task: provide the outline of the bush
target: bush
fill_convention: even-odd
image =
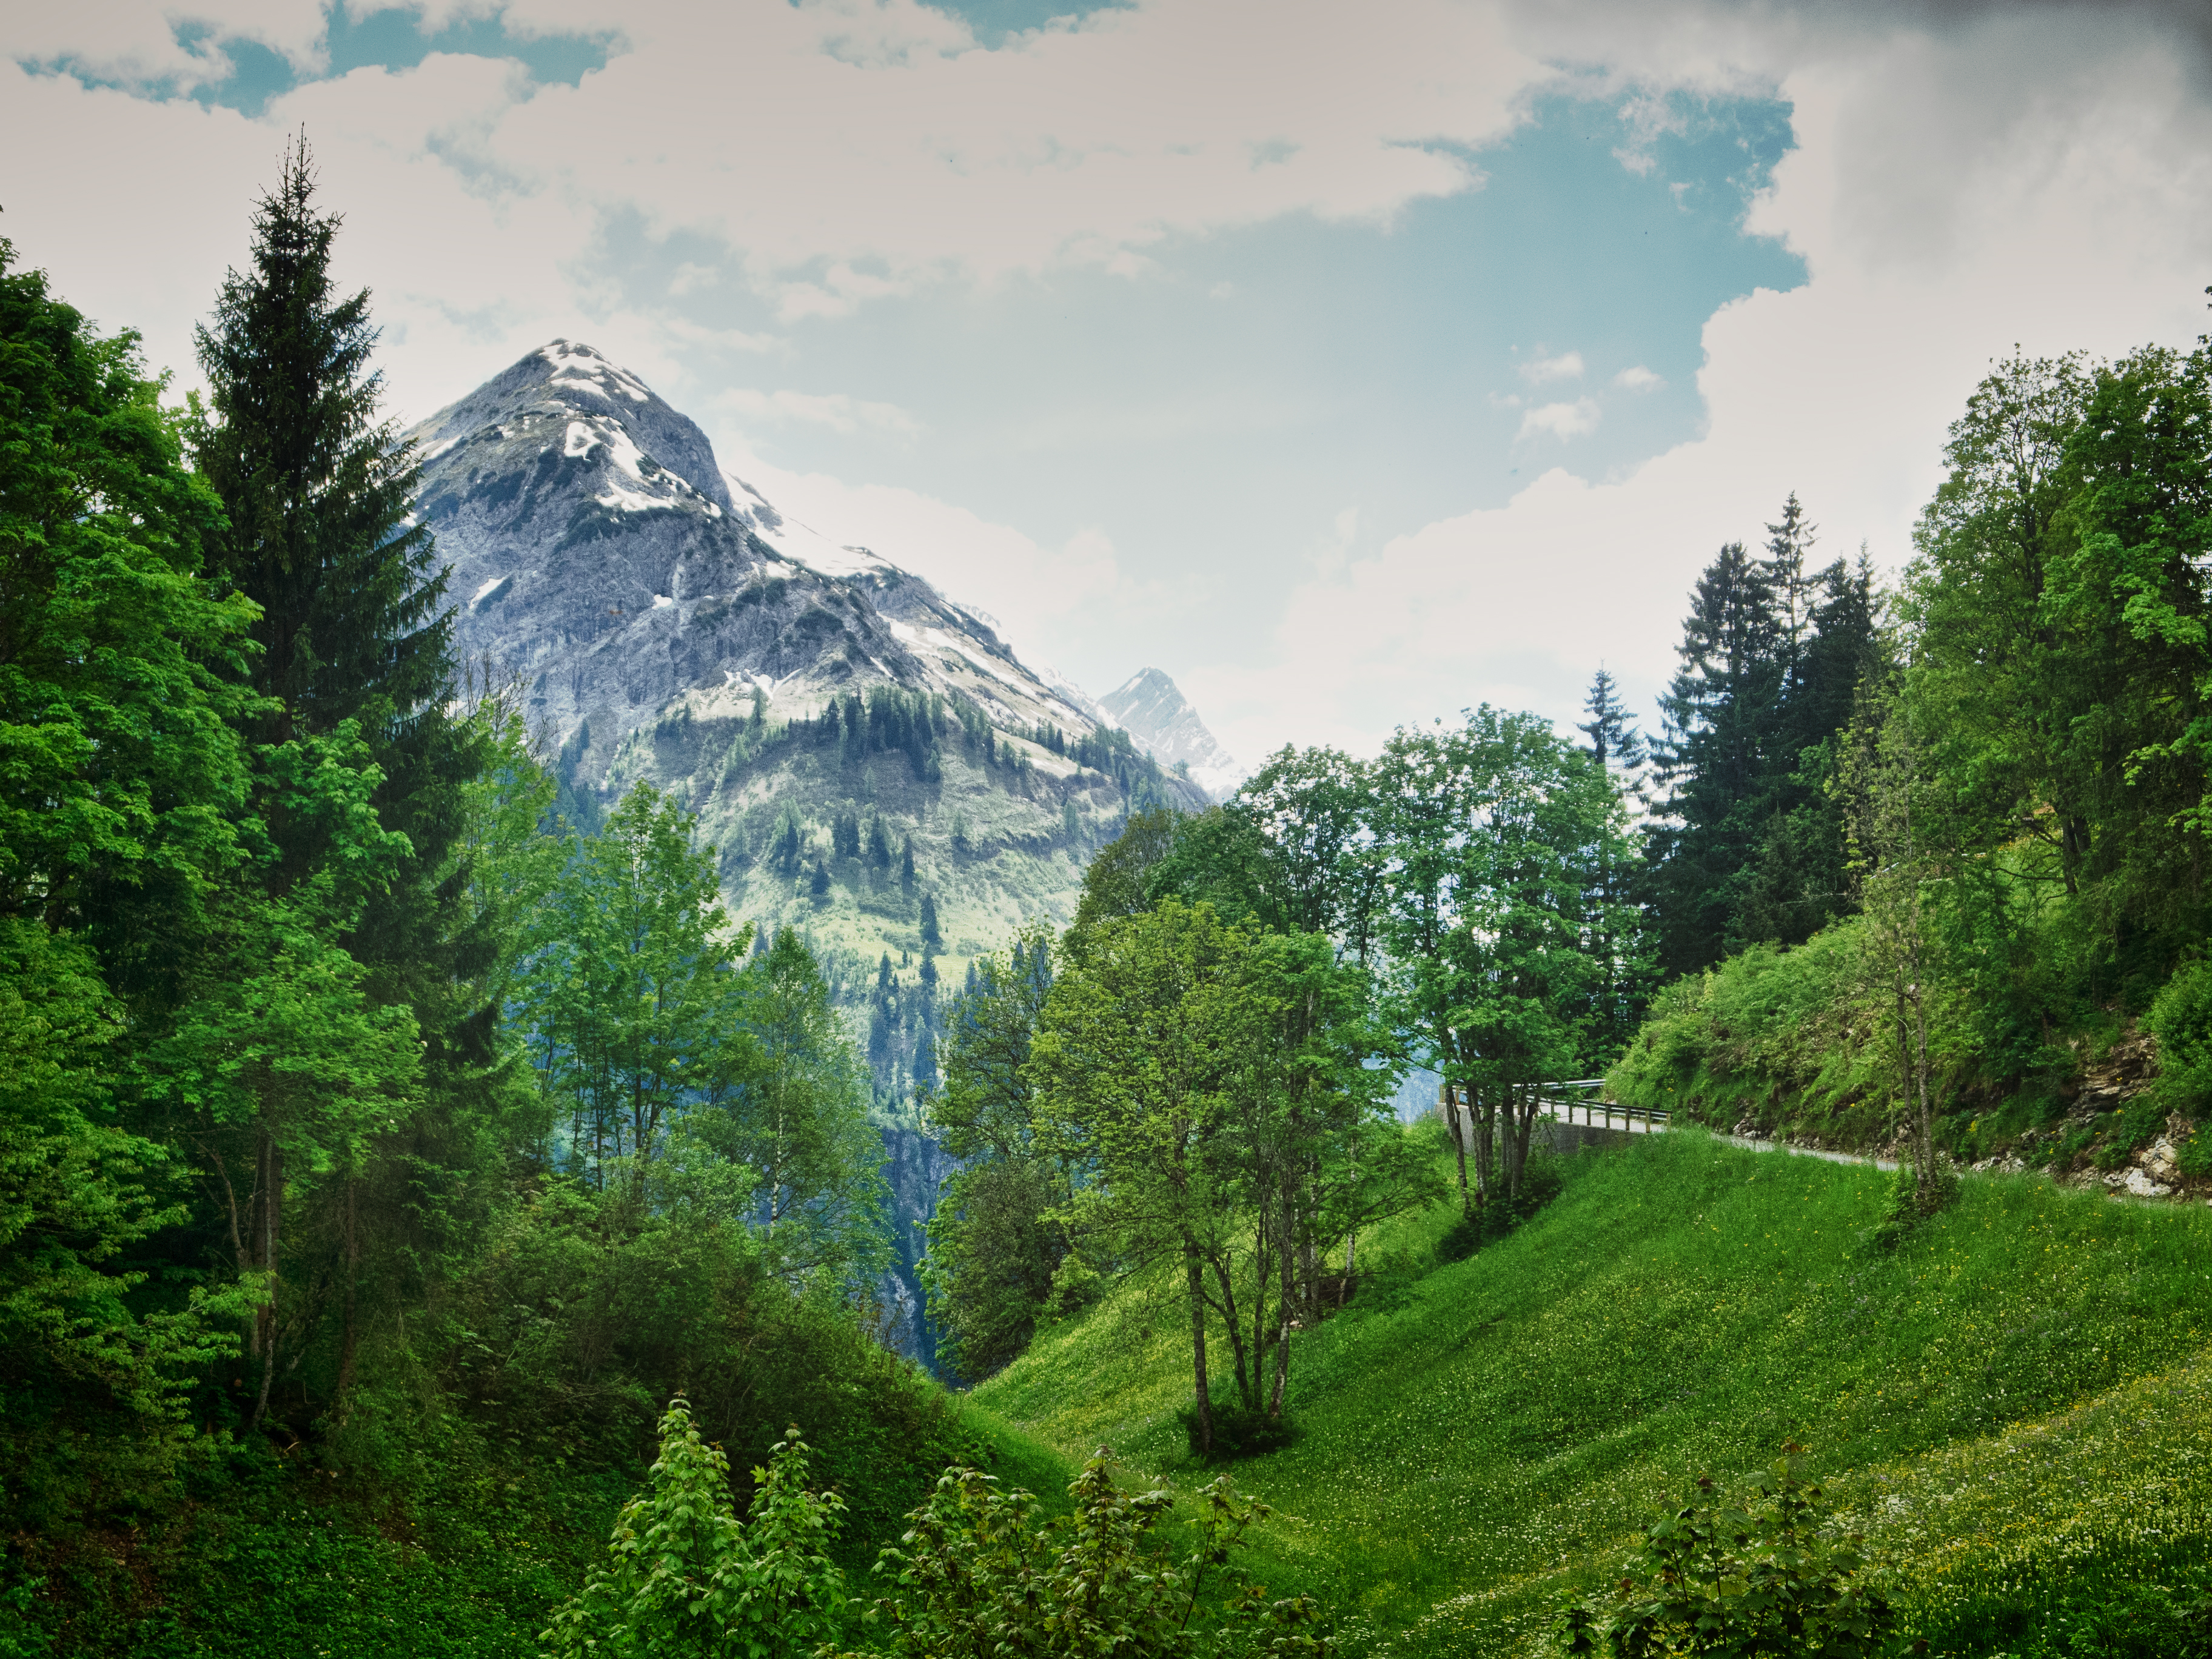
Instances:
[[[1225,1474],[1199,1494],[1192,1552],[1177,1560],[1153,1536],[1175,1508],[1165,1489],[1129,1494],[1116,1488],[1103,1448],[1071,1486],[1074,1513],[1040,1524],[1037,1500],[1026,1491],[1001,1492],[995,1479],[968,1467],[947,1471],[927,1501],[912,1511],[899,1545],[883,1551],[876,1571],[896,1587],[866,1615],[871,1624],[889,1626],[889,1653],[901,1659],[986,1659],[986,1656],[1121,1656],[1123,1659],[1231,1659],[1231,1656],[1327,1659],[1334,1645],[1320,1630],[1320,1606],[1306,1596],[1267,1601],[1263,1587],[1246,1584],[1218,1611],[1208,1607],[1205,1593],[1252,1522],[1268,1515],[1267,1508],[1235,1492]],[[835,1659],[867,1659],[850,1652]]]
[[[1857,1540],[1832,1539],[1819,1524],[1825,1493],[1799,1476],[1798,1447],[1792,1445],[1765,1475],[1755,1480],[1734,1504],[1711,1503],[1712,1480],[1700,1477],[1695,1501],[1651,1524],[1620,1584],[1609,1618],[1576,1605],[1563,1615],[1568,1653],[1635,1659],[1649,1655],[1709,1655],[1745,1659],[1815,1653],[1843,1658],[1885,1653],[1897,1621],[1885,1597],[1857,1583]]]
[[[1482,1243],[1484,1229],[1480,1211],[1464,1213],[1452,1223],[1435,1245],[1435,1258],[1439,1265],[1446,1265],[1465,1260],[1475,1253]]]
[[[1196,1403],[1179,1407],[1178,1417],[1184,1426],[1190,1455],[1218,1464],[1283,1449],[1296,1441],[1297,1431],[1288,1417],[1271,1418],[1264,1410],[1216,1401],[1212,1407],[1210,1449],[1201,1449]]]
[[[2182,964],[2165,984],[2151,1005],[2147,1021],[2158,1042],[2160,1067],[2160,1096],[2171,1108],[2199,1115],[2212,1101],[2212,962],[2200,961]]]
[[[1560,1159],[1533,1152],[1523,1171],[1520,1192],[1511,1200],[1498,1199],[1455,1219],[1434,1246],[1434,1259],[1438,1265],[1447,1265],[1471,1257],[1486,1241],[1501,1237],[1559,1195],[1565,1182]]]
[[[703,1443],[680,1396],[661,1419],[659,1459],[652,1466],[650,1486],[625,1506],[617,1518],[605,1565],[592,1573],[580,1593],[556,1612],[539,1641],[558,1659],[581,1659],[592,1655],[654,1655],[667,1659],[809,1651],[832,1636],[843,1600],[842,1574],[823,1553],[838,1529],[842,1504],[835,1493],[805,1490],[807,1449],[793,1429],[774,1449],[768,1468],[754,1470],[757,1486],[747,1525],[735,1517],[726,1458],[720,1447]]]
[[[2212,1133],[2199,1127],[2177,1149],[2177,1165],[2183,1174],[2191,1176],[2212,1176]]]

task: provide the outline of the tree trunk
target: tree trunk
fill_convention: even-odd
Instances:
[[[343,1198],[343,1236],[344,1272],[343,1297],[343,1333],[340,1364],[335,1391],[335,1417],[342,1424],[349,1409],[357,1351],[356,1291],[359,1255],[357,1237],[357,1178],[349,1173],[345,1182]]]
[[[1288,1323],[1293,1300],[1292,1242],[1295,1233],[1295,1211],[1291,1198],[1289,1176],[1286,1171],[1284,1181],[1283,1206],[1284,1232],[1279,1256],[1280,1287],[1280,1314],[1283,1323],[1277,1338],[1275,1373],[1267,1414],[1273,1419],[1280,1420],[1286,1381],[1289,1343]]]
[[[281,1212],[281,1152],[264,1127],[262,1134],[262,1198],[259,1245],[260,1266],[268,1274],[265,1299],[258,1317],[261,1366],[258,1398],[248,1428],[258,1429],[266,1413],[275,1372],[276,1335],[276,1298],[279,1282],[276,1264]]]
[[[1444,1115],[1454,1140],[1457,1164],[1458,1183],[1462,1196],[1463,1218],[1472,1218],[1472,1209],[1468,1169],[1468,1141],[1472,1131],[1471,1117],[1464,1116],[1459,1097],[1461,1091],[1448,1082],[1443,1089]]]
[[[1201,1257],[1194,1242],[1186,1237],[1184,1243],[1187,1273],[1187,1289],[1192,1323],[1194,1378],[1200,1455],[1211,1453],[1212,1425],[1206,1358],[1206,1308],[1204,1296]]]
[[[1256,1371],[1248,1366],[1248,1355],[1233,1288],[1233,1279],[1226,1251],[1212,1258],[1216,1279],[1221,1289],[1221,1308],[1232,1346],[1236,1382],[1239,1401],[1249,1409],[1256,1407]]]
[[[1493,1194],[1495,1185],[1493,1169],[1493,1122],[1496,1110],[1495,1097],[1472,1090],[1468,1091],[1468,1105],[1474,1128],[1476,1162],[1475,1170],[1478,1205],[1486,1205]]]

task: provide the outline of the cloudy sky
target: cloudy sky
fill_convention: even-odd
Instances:
[[[1287,741],[1371,749],[1391,727],[1489,700],[1568,719],[1601,661],[1647,706],[1671,668],[1686,589],[1719,543],[1755,538],[1793,489],[1821,526],[1823,552],[1900,562],[1950,421],[1992,356],[2193,340],[2212,275],[2212,33],[2198,5],[1705,3],[1698,0],[1144,0],[1067,9],[1067,0],[436,0],[371,12],[367,0],[75,0],[0,9],[0,232],[102,325],[139,328],[152,360],[191,384],[191,339],[291,131],[305,127],[343,231],[341,276],[374,289],[393,411],[419,418],[554,336],[585,341],[634,369],[708,429],[726,465],[826,533],[871,545],[1003,619],[1018,646],[1101,693],[1147,663],[1173,674],[1231,750],[1250,760]]]

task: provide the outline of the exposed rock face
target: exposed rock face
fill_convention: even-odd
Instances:
[[[588,347],[556,340],[431,419],[413,434],[427,455],[420,504],[451,567],[460,647],[530,678],[532,708],[565,746],[591,727],[569,762],[588,775],[604,769],[624,736],[680,702],[694,718],[750,714],[754,687],[764,689],[778,719],[816,712],[829,696],[872,682],[971,698],[1009,732],[1042,722],[1081,729],[1087,717],[1024,667],[993,630],[941,599],[928,584],[864,550],[840,548],[786,520],[743,482],[726,478],[698,426]]]
[[[1098,707],[1129,732],[1138,744],[1166,767],[1181,766],[1215,801],[1225,799],[1246,774],[1219,744],[1172,680],[1158,670],[1147,667],[1098,702]]]
[[[752,488],[721,471],[701,428],[589,346],[558,340],[515,364],[410,434],[426,457],[419,502],[448,564],[460,653],[520,678],[580,814],[588,819],[641,777],[683,799],[714,848],[732,918],[800,929],[827,967],[870,1056],[890,1153],[901,1267],[884,1297],[905,1351],[926,1358],[914,1225],[933,1207],[942,1157],[910,1128],[912,1086],[933,1075],[937,986],[1030,921],[1061,925],[1072,915],[1085,862],[1134,807],[1157,799],[1194,809],[1201,792],[1126,750],[1048,743],[1052,732],[1088,739],[1096,710],[1079,691],[1032,672],[981,617],[948,602],[927,582],[866,550],[841,547],[781,514]],[[924,900],[938,921],[935,940],[924,937]]]

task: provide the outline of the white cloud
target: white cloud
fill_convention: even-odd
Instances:
[[[508,64],[434,56],[407,72],[363,70],[278,97],[261,117],[87,90],[65,76],[26,75],[15,64],[71,62],[101,75],[191,85],[222,77],[228,66],[177,46],[173,22],[203,19],[217,39],[254,39],[308,66],[323,49],[319,0],[181,0],[179,9],[122,0],[8,10],[1,31],[0,153],[45,158],[9,183],[9,233],[87,310],[144,328],[156,360],[188,369],[190,325],[243,246],[244,208],[273,173],[283,135],[304,123],[349,228],[340,253],[347,273],[375,287],[389,381],[413,414],[468,391],[488,353],[520,353],[556,334],[585,338],[652,375],[660,366],[710,374],[672,322],[712,280],[765,297],[785,325],[811,324],[939,280],[983,282],[1074,264],[1145,279],[1164,240],[1296,215],[1382,222],[1413,202],[1480,185],[1469,153],[1524,120],[1527,93],[1557,73],[1510,41],[1498,0],[1376,0],[1353,29],[1330,0],[1177,0],[1104,10],[981,50],[964,25],[913,0],[510,0],[499,15],[512,35],[584,33],[613,40],[611,59],[575,84],[534,85]],[[638,236],[684,239],[684,258],[649,301],[625,293],[599,273],[639,264]],[[418,0],[432,27],[492,0]]]
[[[1650,392],[1662,388],[1666,383],[1663,378],[1646,367],[1639,364],[1625,368],[1613,376],[1612,384],[1617,388],[1633,392]]]
[[[172,82],[186,90],[228,79],[235,66],[223,43],[243,40],[265,47],[300,69],[323,64],[326,27],[322,0],[184,0],[184,3],[147,3],[147,0],[72,0],[66,5],[19,5],[9,8],[4,28],[5,55],[20,62],[67,64],[80,74],[128,83]],[[195,37],[190,47],[177,40],[180,30]]]
[[[1585,372],[1584,362],[1579,351],[1571,350],[1556,356],[1540,359],[1521,365],[1518,371],[1521,376],[1531,384],[1540,385],[1555,380],[1580,379]]]
[[[1528,409],[1523,414],[1517,435],[1523,438],[1546,434],[1562,439],[1584,434],[1595,430],[1601,415],[1596,400],[1585,397],[1572,402],[1555,402]]]
[[[1708,86],[1771,72],[1793,107],[1796,140],[1750,222],[1806,257],[1810,281],[1788,294],[1762,291],[1722,307],[1704,329],[1705,431],[1617,480],[1592,483],[1554,467],[1502,506],[1435,522],[1303,584],[1288,605],[1269,664],[1200,677],[1209,723],[1235,753],[1264,753],[1287,733],[1370,748],[1392,724],[1490,698],[1566,715],[1599,660],[1650,696],[1669,672],[1688,587],[1723,540],[1755,537],[1793,489],[1823,527],[1823,552],[1850,556],[1863,539],[1891,569],[1907,555],[1913,518],[1938,481],[1944,430],[1992,359],[2010,350],[2120,352],[2148,339],[2185,343],[2203,331],[2202,274],[2212,263],[2212,112],[2172,46],[2122,15],[1996,10],[1948,33],[1850,27],[1822,34],[1800,15],[1651,7],[1644,55],[1621,70]],[[1606,11],[1633,46],[1645,11]]]
[[[743,420],[778,424],[792,422],[824,426],[847,434],[865,430],[904,435],[919,434],[921,425],[907,411],[891,404],[859,399],[846,394],[812,394],[785,390],[766,392],[742,387],[724,393],[715,400],[718,407]]]

